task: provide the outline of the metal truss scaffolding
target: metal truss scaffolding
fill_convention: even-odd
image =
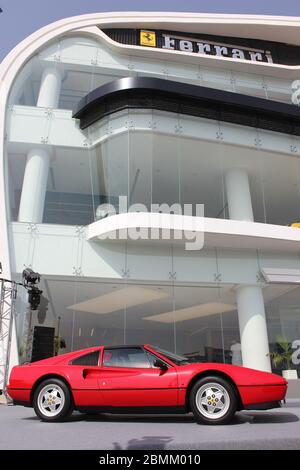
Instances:
[[[13,325],[15,318],[15,301],[17,294],[17,287],[15,282],[14,282],[3,279],[0,280],[1,286],[0,309],[0,389],[5,395],[5,389],[8,381],[11,344],[12,340]]]

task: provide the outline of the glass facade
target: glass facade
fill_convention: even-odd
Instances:
[[[204,204],[204,217],[215,219],[235,219],[230,210],[228,191],[228,175],[233,170],[243,171],[248,178],[254,222],[285,226],[300,221],[300,194],[299,137],[195,117],[153,110],[125,110],[104,118],[85,131],[81,131],[71,112],[82,97],[97,87],[120,77],[137,76],[151,76],[235,92],[287,103],[291,101],[291,84],[288,80],[164,61],[155,61],[113,53],[99,42],[75,36],[62,39],[36,54],[24,67],[16,79],[10,95],[7,117],[7,196],[9,200],[14,274],[20,276],[24,266],[31,266],[41,273],[43,293],[38,311],[29,311],[25,294],[20,295],[17,302],[17,324],[20,358],[27,361],[35,325],[55,328],[55,353],[61,353],[98,344],[108,345],[150,343],[201,361],[241,363],[239,318],[236,290],[240,284],[259,286],[262,290],[266,315],[270,350],[274,350],[278,336],[282,334],[290,341],[300,338],[299,288],[291,285],[268,285],[260,274],[261,267],[270,266],[300,269],[299,253],[277,253],[250,247],[231,249],[216,244],[192,255],[170,242],[163,246],[135,245],[127,242],[111,245],[85,241],[85,227],[111,213],[103,213],[103,204],[110,204],[119,212],[119,196],[127,196],[128,205],[142,204],[149,210],[164,212],[164,204]],[[20,203],[31,149],[43,149],[49,158],[48,165],[43,167],[46,184],[41,221],[20,218]],[[58,70],[61,78],[58,106],[36,106],[41,97],[41,83],[44,70],[50,67]],[[153,204],[162,206],[153,210]]]
[[[96,280],[64,279],[59,277],[55,279],[43,279],[41,286],[43,293],[38,311],[26,313],[26,298],[18,305],[19,317],[19,348],[22,361],[27,361],[26,349],[31,347],[28,332],[35,326],[46,326],[55,328],[55,335],[63,341],[56,352],[61,353],[101,344],[109,345],[150,343],[186,356],[198,361],[231,363],[240,365],[236,347],[240,342],[240,337],[235,290],[231,284],[219,286],[208,285],[186,286],[173,284],[151,284],[121,281],[113,283]],[[277,340],[281,335],[291,342],[300,338],[299,306],[300,298],[300,287],[279,285],[266,287],[264,291],[264,298],[267,320],[270,352],[277,350]],[[273,370],[280,374],[283,364]]]
[[[150,112],[133,110],[115,114],[89,129],[89,140],[96,143],[85,149],[66,147],[57,147],[50,164],[43,217],[43,222],[53,224],[88,225],[102,216],[96,211],[100,205],[106,203],[113,205],[118,214],[119,196],[126,196],[129,204],[144,204],[149,211],[152,205],[171,204],[204,204],[204,216],[212,218],[229,218],[226,185],[226,177],[229,171],[236,168],[245,170],[249,179],[254,221],[279,225],[287,225],[300,220],[300,169],[299,158],[295,150],[295,137],[233,125],[219,123],[215,121],[155,111]],[[12,219],[17,221],[26,159],[24,155],[9,153],[10,180],[12,185],[10,202]],[[149,119],[156,125],[156,129],[149,128]],[[281,144],[281,151],[276,150],[277,139]],[[223,134],[223,140],[218,141],[218,132]],[[256,139],[261,134],[259,146]],[[133,126],[128,129],[129,123]]]
[[[57,335],[64,339],[64,352],[100,344],[108,345],[150,343],[158,345],[168,350],[187,355],[201,361],[224,362],[231,363],[230,347],[233,341],[239,342],[239,336],[235,298],[234,292],[230,292],[230,288],[207,286],[184,286],[126,282],[113,283],[90,280],[78,281],[58,279],[42,281],[43,296],[39,308],[25,322],[23,329],[30,328],[36,325],[54,327]],[[20,331],[22,337],[26,337],[26,331]]]

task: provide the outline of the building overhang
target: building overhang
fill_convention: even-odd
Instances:
[[[300,229],[289,227],[245,221],[186,216],[182,215],[140,212],[131,212],[127,213],[112,215],[91,224],[87,227],[87,240],[95,242],[119,242],[123,240],[131,243],[168,244],[172,243],[183,246],[189,245],[189,250],[198,249],[205,247],[219,247],[238,250],[251,249],[256,249],[270,251],[280,251],[299,252],[300,242]],[[155,237],[151,239],[151,231],[154,231]]]
[[[149,77],[127,77],[112,81],[95,89],[82,98],[73,114],[74,118],[80,119],[80,128],[85,129],[98,120],[106,116],[124,109],[153,109],[228,122],[290,134],[300,135],[300,115],[299,108],[293,105],[232,92],[183,83],[175,81]]]
[[[292,269],[276,268],[262,267],[261,272],[264,278],[268,284],[287,284],[289,285],[294,284],[300,284],[300,269]]]

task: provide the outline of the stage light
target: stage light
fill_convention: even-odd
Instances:
[[[38,306],[39,306],[40,302],[41,295],[43,291],[34,286],[28,290],[28,302],[30,305],[31,310],[37,310]]]

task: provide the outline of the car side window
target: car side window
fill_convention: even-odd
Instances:
[[[146,353],[150,362],[152,368],[156,368],[155,364],[154,366],[155,361],[159,359],[158,357],[148,351]]]
[[[149,351],[147,351],[147,355],[150,362],[152,368],[157,368],[157,366],[155,366],[155,361],[159,360],[164,363],[167,367],[170,367],[169,364],[164,361],[153,354]]]
[[[69,363],[73,365],[90,366],[98,366],[99,362],[99,350],[98,350],[91,353],[85,354],[74,359]]]
[[[115,367],[134,368],[150,368],[151,366],[150,362],[146,353],[142,348],[108,348],[104,350],[103,359],[103,366]]]

